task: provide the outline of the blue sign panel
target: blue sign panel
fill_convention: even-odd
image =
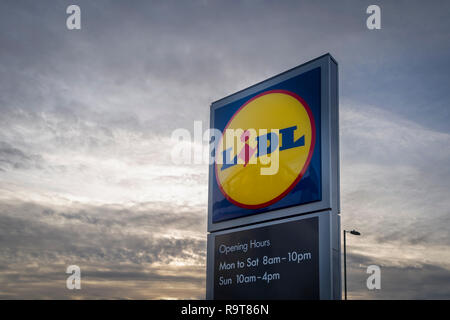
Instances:
[[[211,164],[214,168],[210,171],[214,176],[211,182],[212,202],[212,222],[214,223],[322,200],[321,143],[321,66],[217,108],[212,108],[212,116],[214,127],[224,133],[214,152],[220,163]],[[244,146],[240,150],[236,147],[226,145],[224,141],[226,130],[242,130],[241,140]],[[273,172],[265,173],[263,168],[270,166],[261,162],[265,158],[276,162]],[[256,136],[251,136],[252,129],[256,130]]]

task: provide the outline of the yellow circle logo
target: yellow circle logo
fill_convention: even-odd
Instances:
[[[252,98],[239,108],[229,121],[224,130],[217,148],[215,170],[217,182],[221,191],[228,200],[239,207],[251,209],[263,208],[277,202],[290,192],[301,179],[309,165],[315,147],[315,124],[312,112],[306,102],[299,96],[294,93],[284,90],[270,90],[262,93]]]

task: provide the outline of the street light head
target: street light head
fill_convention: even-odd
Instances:
[[[357,230],[353,230],[349,232],[353,235],[357,235],[357,236],[361,235],[360,232],[356,231]]]

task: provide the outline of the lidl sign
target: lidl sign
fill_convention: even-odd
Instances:
[[[341,299],[340,240],[340,223],[338,81],[337,62],[327,54],[212,103],[210,116],[211,138],[211,163],[209,169],[208,218],[206,297],[212,299]]]
[[[308,168],[314,151],[315,141],[315,124],[314,117],[306,101],[296,94],[286,90],[269,90],[261,93],[245,102],[233,115],[224,130],[225,139],[228,130],[233,130],[240,133],[241,146],[240,150],[236,150],[234,143],[230,143],[231,147],[225,150],[224,136],[221,140],[218,149],[223,162],[216,161],[215,172],[218,186],[227,200],[236,206],[247,209],[257,209],[267,207],[278,202],[292,190],[302,178]],[[255,137],[256,129],[269,132]],[[262,171],[266,167],[265,163],[271,163],[267,171]],[[238,158],[244,160],[238,165]]]
[[[215,127],[223,133],[215,151],[214,180],[212,184],[213,222],[218,222],[311,202],[321,200],[321,162],[320,137],[321,69],[317,68],[227,104],[215,110],[213,119]]]

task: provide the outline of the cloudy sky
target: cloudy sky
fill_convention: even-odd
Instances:
[[[348,238],[349,298],[450,299],[450,89],[449,1],[265,1],[261,0],[117,1],[20,1],[0,0],[0,298],[57,298],[61,299],[98,298],[204,298],[205,280],[207,193],[207,165],[175,165],[171,160],[171,132],[178,127],[193,131],[194,120],[208,126],[210,102],[328,52],[339,61],[340,81],[341,189],[343,229],[358,229],[363,236]],[[366,6],[377,3],[382,7],[382,29],[373,31],[366,29]],[[366,268],[373,263],[382,267],[382,289],[374,292],[366,289]],[[82,290],[66,290],[66,266],[75,264],[82,268]],[[67,5],[80,5],[82,30],[66,30]]]

